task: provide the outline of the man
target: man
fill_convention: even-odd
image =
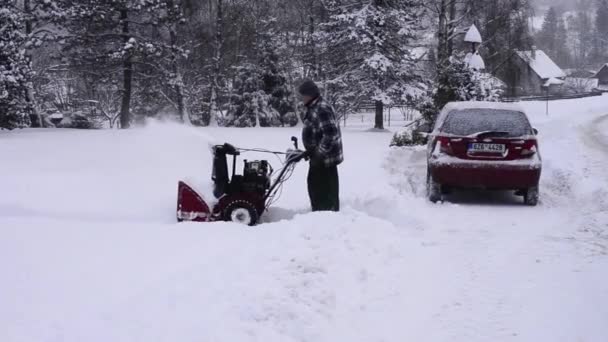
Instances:
[[[343,153],[341,133],[338,122],[333,109],[320,95],[319,87],[311,79],[302,83],[298,89],[307,110],[303,120],[304,125],[302,133],[302,141],[306,150],[306,155],[310,160],[310,164],[308,176],[308,191],[313,211],[339,211],[340,207],[339,194],[339,179],[337,166],[343,162]]]

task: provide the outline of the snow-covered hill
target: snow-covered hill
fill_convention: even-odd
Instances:
[[[174,224],[177,179],[186,178],[205,191],[210,174],[209,143],[229,141],[243,147],[260,147],[283,150],[290,146],[289,138],[299,133],[294,129],[197,129],[162,123],[124,132],[110,131],[31,130],[0,133],[0,190],[0,341],[492,341],[604,341],[608,333],[608,123],[608,96],[550,103],[551,115],[545,115],[545,102],[525,103],[540,134],[544,164],[542,204],[537,209],[520,205],[520,199],[509,194],[464,193],[452,196],[446,204],[434,205],[424,200],[424,151],[420,149],[389,150],[390,134],[367,132],[360,128],[344,130],[346,161],[341,167],[342,213],[308,214],[305,186],[306,166],[300,164],[276,206],[265,218],[266,223],[251,229],[228,224]]]

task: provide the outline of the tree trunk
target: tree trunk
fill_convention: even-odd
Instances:
[[[309,18],[309,31],[310,47],[309,45],[310,51],[310,74],[311,78],[315,79],[318,75],[318,64],[316,46],[314,37],[315,33],[315,23],[314,18],[312,14],[312,8],[311,10],[311,14]]]
[[[217,126],[217,120],[216,116],[217,110],[217,94],[219,87],[219,81],[221,70],[222,51],[223,41],[223,0],[217,0],[216,32],[215,33],[215,48],[214,67],[210,90],[210,99],[208,108],[209,112],[209,126]]]
[[[183,123],[187,125],[191,125],[191,121],[188,112],[186,108],[182,77],[178,63],[177,38],[174,25],[170,30],[171,50],[172,48],[171,65],[172,69],[173,77],[175,77],[175,88],[178,111],[180,117]]]
[[[123,62],[123,92],[120,116],[120,128],[125,129],[129,128],[131,119],[130,107],[132,88],[133,66],[131,53],[129,51]],[[122,30],[123,40],[126,45],[130,38],[129,34],[128,9],[120,9],[120,17],[122,24]]]
[[[437,65],[440,66],[444,65],[449,56],[448,51],[448,20],[447,16],[448,8],[447,9],[449,0],[441,0],[439,11],[439,22],[437,36],[438,41],[437,54]]]
[[[375,129],[384,129],[384,121],[383,112],[384,106],[382,101],[376,101],[375,104]]]
[[[456,21],[456,0],[449,0],[449,15],[447,27],[447,55],[448,59],[453,53],[454,47],[454,34],[457,26]]]
[[[38,127],[42,128],[46,126],[41,113],[37,107],[32,84],[27,88],[26,99],[34,115],[37,119],[38,123]],[[27,17],[28,17],[25,23],[25,32],[28,37],[33,31],[33,25],[31,19],[32,12],[30,0],[23,0],[23,10]],[[31,52],[28,48],[25,53],[30,63],[32,59]]]

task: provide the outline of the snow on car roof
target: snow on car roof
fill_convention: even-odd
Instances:
[[[555,78],[559,78],[566,77],[566,75],[562,69],[546,54],[541,50],[536,50],[534,59],[532,56],[534,52],[530,51],[516,51],[517,55],[527,63],[534,71],[537,74],[544,79]]]
[[[435,130],[438,130],[442,125],[449,113],[455,110],[462,111],[460,110],[475,109],[484,109],[505,110],[526,113],[525,109],[521,105],[517,103],[494,102],[478,101],[464,101],[460,102],[451,102],[445,105],[440,114],[438,118],[435,126]]]
[[[516,103],[495,102],[477,101],[465,101],[461,102],[450,102],[444,107],[443,111],[447,112],[455,110],[476,109],[489,109],[508,110],[520,112],[525,112],[524,108],[520,104]]]

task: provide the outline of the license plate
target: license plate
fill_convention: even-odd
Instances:
[[[470,144],[469,145],[469,152],[478,153],[504,153],[506,148],[504,144],[500,144],[480,143],[472,143]]]

